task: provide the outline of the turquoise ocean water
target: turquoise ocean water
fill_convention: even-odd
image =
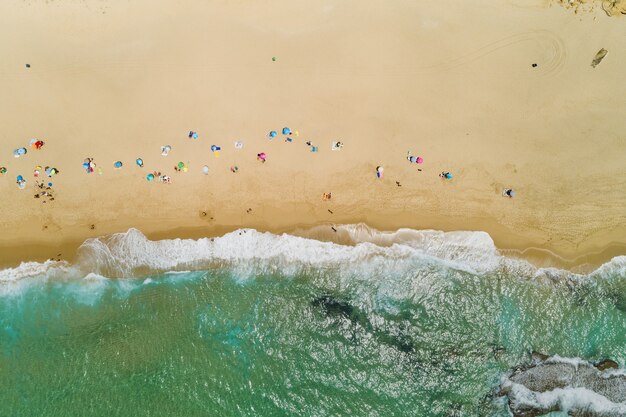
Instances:
[[[506,402],[494,395],[502,377],[513,367],[527,360],[531,351],[590,360],[613,358],[623,368],[626,362],[626,257],[617,258],[587,276],[551,269],[540,269],[499,255],[486,234],[403,231],[357,238],[353,247],[295,237],[240,231],[212,240],[150,242],[134,229],[127,233],[85,243],[76,264],[49,262],[0,271],[0,416],[507,416]]]

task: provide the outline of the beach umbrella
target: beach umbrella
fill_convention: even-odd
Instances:
[[[184,168],[185,164],[181,161],[182,162],[178,162],[177,167],[180,169]]]
[[[117,168],[121,168],[123,165],[121,161],[117,161],[114,163],[114,167]]]
[[[211,146],[211,151],[215,152],[221,150],[221,147],[214,145]]]
[[[162,147],[161,146],[161,151],[162,151],[161,155],[163,156],[167,156],[171,150],[171,146],[170,145],[166,145]]]
[[[273,138],[277,136],[277,132],[275,131],[270,131],[268,135],[270,137],[268,138]]]
[[[416,163],[419,164],[423,163],[423,158],[418,156],[416,159]]]
[[[5,167],[0,167],[0,174],[3,174],[7,172],[7,168]]]
[[[144,164],[142,159],[141,158],[137,158],[136,161],[137,166],[139,167],[143,167],[143,163]]]
[[[291,134],[291,131],[289,127],[284,127],[282,130],[282,134],[284,135],[288,135]]]
[[[205,164],[202,168],[202,172],[206,175],[208,175],[209,171],[209,167],[206,165]]]
[[[13,151],[14,156],[17,157],[24,155],[27,153],[27,149],[25,148],[18,148]]]
[[[147,181],[149,181],[149,182],[154,180],[154,174],[150,173],[146,176]]]
[[[266,161],[266,154],[263,152],[262,152],[257,155],[258,159],[264,162]]]
[[[454,176],[450,173],[448,171],[445,175],[445,178],[448,179],[452,179],[453,177]]]
[[[22,175],[18,175],[16,178],[17,182],[23,182],[24,180],[23,176]]]

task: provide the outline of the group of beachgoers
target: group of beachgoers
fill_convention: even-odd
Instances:
[[[172,182],[171,177],[158,171],[152,171],[145,176],[147,182],[157,182],[168,184]],[[90,174],[96,172],[103,174],[102,169],[96,165],[93,157],[88,157],[83,160],[82,166],[86,173]],[[292,131],[289,127],[285,127],[281,130],[285,143],[292,143],[295,137],[299,136],[299,131]],[[425,162],[423,157],[408,151],[406,157],[407,161],[411,164],[421,165]],[[44,140],[30,139],[29,146],[34,150],[40,151],[45,145]],[[180,161],[174,165],[174,172],[186,172],[190,169],[187,163]],[[47,166],[42,170],[50,178],[61,173],[57,168]],[[45,191],[36,193],[35,198],[48,197],[51,193],[52,183],[49,181]],[[13,154],[16,159],[25,155],[29,152],[26,147],[14,149]],[[331,146],[331,151],[339,151],[343,149],[344,143],[340,141],[332,141]],[[375,167],[375,174],[378,179],[384,179],[384,168],[381,164]],[[438,175],[442,179],[450,182],[454,177],[450,171],[443,171]],[[16,180],[19,189],[24,189],[26,185],[26,179],[21,175],[17,175]],[[172,150],[172,145],[163,145],[161,149],[161,155],[166,158]],[[516,195],[512,188],[506,188],[501,192],[504,197],[512,198]],[[267,152],[259,152],[256,159],[262,163],[267,163],[268,157]],[[320,148],[311,141],[305,141],[311,152],[318,152]],[[210,148],[215,157],[219,157],[221,146],[213,144]],[[190,140],[198,140],[199,136],[198,132],[190,130],[187,135]],[[268,140],[274,140],[280,134],[275,130],[271,130],[267,135]],[[117,160],[113,164],[114,169],[122,169],[124,165],[122,161]],[[234,141],[234,147],[238,150],[243,149],[244,145],[242,141]],[[33,174],[36,179],[42,172],[41,166],[36,166]],[[137,167],[144,168],[143,158],[137,158],[135,162]],[[326,201],[331,199],[331,192],[323,193],[322,199]],[[203,165],[202,170],[204,175],[209,175],[209,165]],[[239,166],[230,166],[230,172],[239,173]],[[0,166],[0,175],[8,173],[6,167]],[[37,183],[37,187],[41,189],[42,184]],[[402,186],[396,180],[397,187]],[[417,169],[420,173],[422,168]]]

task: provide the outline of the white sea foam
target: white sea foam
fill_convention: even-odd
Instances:
[[[60,262],[49,260],[42,263],[34,262],[23,262],[18,266],[14,268],[8,268],[0,271],[0,283],[5,282],[16,281],[25,278],[43,275],[55,270],[66,270],[69,268],[69,264],[62,261]]]
[[[507,385],[511,390],[511,394],[515,399],[513,405],[514,408],[520,408],[527,407],[537,409],[551,410],[554,406],[563,411],[578,410],[589,410],[594,412],[594,415],[603,416],[618,416],[626,414],[626,403],[616,403],[597,393],[587,388],[577,387],[557,388],[553,390],[544,392],[538,392],[532,391],[520,384],[513,383],[509,381]]]
[[[205,238],[197,240],[179,239],[152,241],[135,229],[105,237],[89,239],[79,247],[76,264],[48,261],[43,263],[27,262],[17,267],[0,271],[0,282],[16,281],[26,277],[62,275],[80,278],[92,273],[114,278],[143,276],[155,273],[173,273],[210,268],[214,265],[228,264],[244,277],[257,273],[277,271],[288,276],[308,268],[338,268],[350,271],[367,268],[372,272],[396,271],[402,267],[414,267],[416,259],[421,267],[453,270],[477,274],[489,273],[504,267],[521,277],[533,278],[548,277],[552,280],[562,277],[577,277],[572,272],[549,268],[536,268],[527,262],[501,256],[487,232],[446,232],[427,230],[400,229],[394,232],[381,232],[360,224],[337,226],[338,232],[348,244],[341,244],[286,234],[278,235],[247,229],[238,230],[216,238]],[[600,277],[615,273],[626,274],[626,256],[614,259],[591,274]]]
[[[587,365],[591,366],[591,364],[583,359],[575,357],[573,358],[562,357],[558,355],[555,355],[545,360],[545,363],[563,363],[571,365],[575,367],[576,368],[581,365]]]

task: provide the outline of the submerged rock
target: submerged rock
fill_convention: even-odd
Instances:
[[[595,366],[598,370],[603,371],[609,369],[616,369],[620,368],[618,363],[614,361],[609,359],[605,359],[595,364]]]
[[[368,317],[366,312],[355,306],[346,300],[334,297],[330,295],[323,295],[311,301],[312,305],[318,308],[328,317],[336,320],[347,319],[354,325],[359,326],[367,332],[375,336],[378,341],[387,345],[391,346],[404,353],[412,353],[416,350],[413,342],[409,336],[400,331],[391,331],[394,329],[381,329],[374,326]]]
[[[525,368],[520,368],[502,382],[499,393],[508,397],[509,407],[514,417],[533,417],[556,411],[567,412],[573,416],[609,417],[626,415],[626,373],[614,370],[615,362],[608,360],[600,362],[597,366],[583,360],[554,357],[540,360],[540,355],[534,354],[533,364]]]

